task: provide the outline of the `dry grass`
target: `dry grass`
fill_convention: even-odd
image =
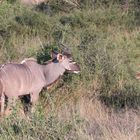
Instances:
[[[79,64],[81,68],[81,73],[78,75],[66,74],[57,85],[49,90],[42,93],[34,114],[29,114],[28,119],[20,113],[16,113],[22,104],[18,103],[11,116],[2,120],[0,130],[0,139],[13,140],[15,139],[20,140],[140,140],[140,115],[139,111],[140,105],[140,87],[138,81],[136,81],[135,76],[136,71],[139,71],[138,65],[140,61],[140,55],[139,51],[140,41],[140,29],[138,0],[134,1],[128,1],[130,6],[126,9],[121,9],[122,1],[117,1],[101,0],[97,1],[89,0],[59,0],[61,1],[50,0],[43,4],[36,7],[28,7],[19,4],[17,0],[4,0],[0,5],[0,63],[12,61],[18,62],[27,57],[36,57],[40,63],[42,63],[50,58],[49,52],[53,49],[60,50],[63,48],[60,44],[65,44],[71,51],[75,59]]]
[[[97,99],[93,101],[92,101],[85,97],[81,97],[77,104],[70,102],[69,102],[59,110],[58,115],[59,119],[64,122],[70,120],[72,120],[73,116],[79,115],[77,116],[85,121],[80,125],[77,124],[76,127],[77,130],[75,136],[76,134],[78,138],[82,137],[81,138],[89,140],[137,140],[139,139],[140,131],[140,115],[139,110],[124,109],[124,110],[117,112],[114,111],[109,109],[105,106]],[[67,137],[66,139],[69,139],[73,133],[70,133]],[[76,119],[73,120],[76,121]]]

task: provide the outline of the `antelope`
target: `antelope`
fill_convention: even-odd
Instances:
[[[135,76],[137,80],[140,80],[140,72],[136,73],[136,76]]]
[[[49,63],[44,65],[37,63],[37,60],[33,58],[29,58],[25,59],[20,63],[8,63],[0,67],[0,88],[1,108],[1,115],[6,113],[10,111],[11,114],[10,103],[14,105],[16,100],[21,96],[24,95],[30,95],[30,101],[33,107],[37,101],[39,97],[39,93],[41,92],[43,88],[47,88],[60,78],[66,71],[73,73],[78,73],[80,72],[80,68],[78,64],[72,60],[71,54],[64,53],[64,54],[59,53],[55,52],[52,52],[52,60],[48,62]],[[6,110],[5,109],[5,97],[9,98],[8,99]]]
[[[137,72],[135,76],[136,79],[139,80],[140,80],[140,72]],[[139,66],[140,68],[140,65]]]

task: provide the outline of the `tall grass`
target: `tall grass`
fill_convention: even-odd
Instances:
[[[13,62],[19,62],[26,57],[36,57],[41,64],[51,58],[49,54],[52,49],[60,51],[64,48],[61,44],[66,45],[72,53],[74,58],[79,64],[81,68],[81,72],[77,75],[67,74],[50,90],[42,92],[35,113],[24,116],[22,113],[22,107],[19,101],[12,115],[6,118],[1,118],[0,139],[22,139],[35,140],[39,139],[54,140],[58,139],[73,140],[113,140],[126,140],[130,139],[138,140],[140,135],[139,128],[140,87],[139,83],[135,78],[135,73],[139,70],[138,66],[140,59],[139,44],[140,46],[140,24],[139,20],[140,16],[139,12],[139,1],[128,0],[127,2],[123,1],[110,1],[106,0],[94,1],[89,0],[87,1],[64,1],[66,0],[57,1],[51,0],[38,6],[31,6],[21,5],[19,1],[12,1],[7,0],[0,3],[0,63]],[[75,5],[70,4],[75,2]]]

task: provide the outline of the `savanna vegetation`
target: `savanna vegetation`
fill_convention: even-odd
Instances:
[[[13,112],[9,117],[1,118],[0,127],[0,140],[140,140],[140,82],[135,77],[136,72],[140,70],[138,66],[140,63],[140,0],[47,0],[45,3],[35,6],[20,5],[20,0],[4,0],[0,2],[0,63],[15,62],[19,62],[25,58],[30,57],[37,58],[38,62],[42,63],[50,59],[50,53],[52,49],[60,51],[66,47],[72,52],[74,58],[79,64],[81,68],[81,72],[77,75],[71,74],[65,74],[53,88],[41,92],[35,113],[31,114],[28,112],[26,117],[21,113],[22,105],[19,100],[16,106],[13,110]]]

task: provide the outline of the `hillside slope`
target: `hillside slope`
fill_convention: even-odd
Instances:
[[[27,57],[32,57],[37,58],[40,64],[50,59],[50,51],[53,49],[60,51],[64,48],[63,44],[69,48],[75,59],[79,64],[81,68],[81,72],[77,75],[67,74],[53,87],[47,91],[42,91],[36,110],[34,114],[29,113],[27,119],[20,111],[22,106],[19,100],[12,114],[7,118],[1,119],[0,136],[0,140],[4,139],[9,140],[68,140],[136,140],[140,139],[140,116],[139,112],[140,104],[140,84],[135,78],[136,71],[140,71],[138,66],[140,62],[140,4],[138,0],[119,0],[115,1],[103,0],[96,1],[88,0],[59,0],[61,1],[50,0],[43,4],[36,6],[21,5],[18,0],[7,0],[0,2],[0,63],[15,62],[19,62]]]

